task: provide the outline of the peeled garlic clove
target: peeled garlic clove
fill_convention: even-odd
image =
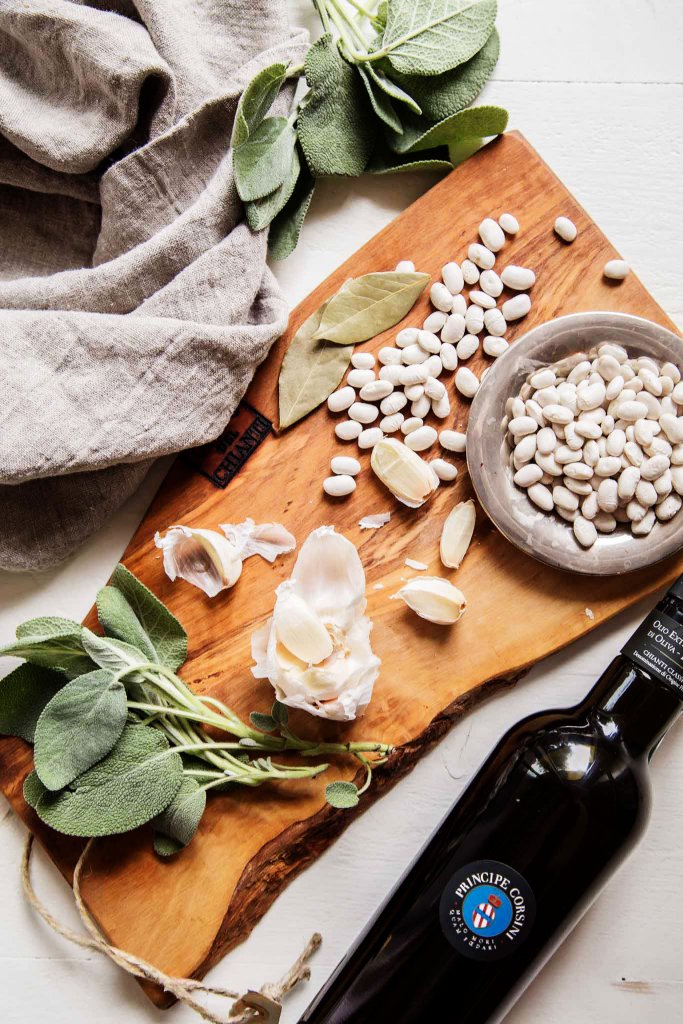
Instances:
[[[378,477],[400,502],[412,508],[419,508],[439,486],[439,479],[432,467],[415,452],[393,438],[385,438],[374,447],[371,459],[371,467]]]
[[[459,503],[450,513],[443,526],[440,544],[440,555],[443,565],[454,569],[459,567],[469,547],[475,527],[476,515],[474,503],[471,499],[467,501]]]
[[[155,545],[162,550],[164,570],[172,581],[179,577],[204,591],[208,597],[213,597],[223,590],[233,586],[241,574],[242,562],[238,549],[229,539],[214,531],[178,526],[168,528],[163,538],[158,531],[155,535]]]
[[[331,655],[333,650],[333,644],[331,636],[323,623],[304,599],[289,590],[279,592],[274,611],[274,625],[278,641],[294,656],[309,665],[316,665]]]
[[[446,580],[439,577],[421,577],[411,580],[392,596],[392,599],[401,599],[419,616],[433,623],[448,625],[457,622],[466,609],[466,600],[463,593]]]
[[[365,574],[356,548],[346,537],[335,532],[334,527],[324,526],[313,531],[301,547],[291,578],[297,592],[310,606],[324,623],[332,623],[344,629],[365,610]]]
[[[239,556],[242,560],[257,554],[272,563],[279,555],[292,551],[296,546],[296,539],[285,527],[277,523],[255,524],[254,519],[248,518],[241,524],[221,524],[220,528],[237,549]]]

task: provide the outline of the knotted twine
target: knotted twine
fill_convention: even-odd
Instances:
[[[81,878],[84,865],[94,845],[94,838],[88,841],[76,863],[73,879],[74,899],[82,922],[91,937],[83,936],[57,920],[39,899],[33,886],[30,869],[34,838],[33,834],[28,833],[22,857],[21,874],[23,888],[28,901],[51,929],[79,947],[94,950],[107,956],[120,968],[133,976],[160,986],[210,1024],[228,1024],[227,1019],[216,1015],[194,999],[190,993],[199,992],[235,1001],[229,1017],[229,1024],[253,1024],[258,1021],[269,1023],[271,1016],[265,1016],[251,1004],[250,994],[241,995],[236,991],[222,987],[208,985],[195,979],[170,976],[145,960],[110,944],[103,936],[84,903],[81,892]],[[260,991],[266,998],[280,1005],[283,996],[301,982],[309,979],[310,971],[307,962],[323,941],[319,933],[314,933],[299,956],[278,982],[265,984]]]

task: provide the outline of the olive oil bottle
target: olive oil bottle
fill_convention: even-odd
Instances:
[[[649,761],[683,705],[683,576],[644,621],[584,700],[572,708],[533,715],[516,724],[500,741],[299,1022],[307,1024],[497,1024],[584,913],[645,830],[650,808]]]

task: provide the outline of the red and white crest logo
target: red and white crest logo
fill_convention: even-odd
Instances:
[[[475,928],[480,929],[486,928],[495,919],[496,913],[496,909],[501,906],[501,900],[495,893],[491,893],[488,897],[487,901],[479,904],[472,914],[472,921]]]

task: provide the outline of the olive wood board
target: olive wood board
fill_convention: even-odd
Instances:
[[[584,310],[622,310],[676,329],[634,274],[617,286],[602,278],[604,261],[617,255],[607,239],[522,136],[512,132],[489,145],[443,179],[351,257],[295,309],[287,331],[260,370],[222,440],[176,460],[122,559],[172,609],[189,632],[190,655],[181,674],[198,692],[216,695],[242,715],[271,707],[272,689],[251,675],[250,637],[272,611],[275,587],[290,575],[296,553],[281,557],[272,565],[255,556],[247,561],[237,586],[212,600],[182,581],[172,584],[164,574],[153,533],[176,523],[207,528],[246,519],[281,522],[302,542],[313,528],[331,523],[357,545],[367,576],[368,613],[374,624],[372,643],[383,664],[366,716],[351,724],[328,723],[296,712],[293,727],[308,737],[387,740],[398,747],[355,812],[334,810],[323,801],[326,781],[355,776],[354,766],[340,761],[322,778],[211,797],[197,837],[185,851],[167,862],[155,857],[148,829],[96,843],[82,880],[86,903],[110,941],[173,974],[200,977],[248,934],[288,881],[324,850],[360,810],[404,774],[455,721],[485,697],[515,682],[527,668],[663,585],[683,570],[681,556],[622,578],[578,578],[535,562],[509,544],[478,509],[476,535],[458,572],[443,569],[437,551],[442,524],[452,506],[472,494],[463,457],[456,483],[442,485],[431,501],[416,512],[398,504],[371,473],[367,451],[356,491],[347,499],[328,499],[320,488],[332,454],[357,451],[334,438],[334,419],[324,406],[279,436],[269,425],[277,422],[277,378],[283,354],[297,327],[350,277],[387,269],[407,258],[436,278],[447,259],[463,260],[483,217],[508,211],[518,217],[522,229],[498,257],[498,266],[511,262],[531,267],[538,273],[530,315],[510,328],[510,340],[554,316]],[[390,596],[415,572],[405,566],[406,556],[429,564],[428,573],[452,578],[468,597],[468,612],[451,629],[423,621]],[[5,794],[68,880],[81,845],[44,828],[22,799],[22,783],[31,766],[31,749],[19,739],[0,740],[0,783]],[[552,232],[559,214],[570,216],[579,228],[577,240],[569,247]],[[362,515],[390,510],[391,522],[380,530],[360,530]],[[427,288],[404,324],[420,325],[430,310]],[[449,425],[466,426],[469,402],[457,396]],[[374,351],[393,340],[397,327],[363,346]],[[160,989],[147,989],[158,1006],[172,1001]],[[478,373],[489,360],[479,352],[468,363]]]

